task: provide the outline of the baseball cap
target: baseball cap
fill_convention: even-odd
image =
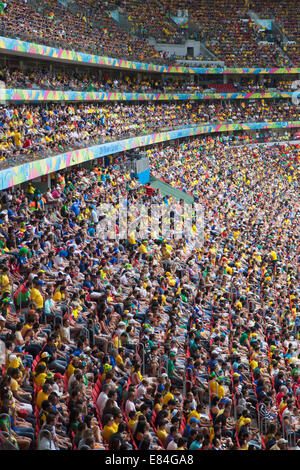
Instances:
[[[57,379],[63,379],[64,378],[62,374],[58,373],[55,373],[54,376],[55,381]]]
[[[286,439],[282,438],[281,437],[278,441],[278,444],[287,444],[288,442]]]
[[[199,423],[200,422],[197,418],[193,417],[190,419],[190,424],[193,423]]]
[[[68,252],[65,250],[60,250],[58,254],[59,254],[60,257],[67,257],[68,256]]]
[[[51,357],[50,356],[50,354],[48,352],[44,352],[41,354],[41,358]]]

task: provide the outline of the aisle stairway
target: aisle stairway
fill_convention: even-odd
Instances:
[[[193,204],[194,200],[193,196],[190,195],[178,189],[151,175],[150,178],[150,183],[151,187],[155,189],[159,189],[161,193],[163,196],[168,195],[170,195],[177,200],[183,199],[186,203],[191,204]]]

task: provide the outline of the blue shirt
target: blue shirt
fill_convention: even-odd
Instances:
[[[91,237],[95,236],[95,232],[96,233],[94,228],[93,227],[89,227],[87,231],[88,233]]]
[[[74,202],[71,207],[71,209],[77,217],[80,213],[80,204],[78,202]]]
[[[197,441],[196,440],[192,442],[189,448],[189,450],[199,450],[201,448],[201,444]]]
[[[72,355],[79,356],[83,353],[83,350],[75,349],[77,350],[73,351]]]

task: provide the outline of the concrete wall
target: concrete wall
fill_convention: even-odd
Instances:
[[[157,43],[155,39],[151,38],[150,38],[148,42],[157,50],[170,52],[170,54],[174,54],[181,56],[185,56],[187,53],[187,48],[190,47],[194,47],[194,57],[196,57],[200,55],[200,43],[199,41],[189,40],[187,41],[183,44],[167,44]]]

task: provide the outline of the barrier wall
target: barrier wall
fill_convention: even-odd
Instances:
[[[292,121],[293,122],[250,123],[202,125],[147,135],[124,139],[119,141],[105,143],[100,145],[89,147],[84,149],[76,150],[39,160],[26,163],[0,171],[0,190],[19,184],[46,174],[58,171],[71,166],[124,151],[134,148],[147,146],[158,143],[171,140],[208,133],[235,131],[242,130],[254,130],[284,128],[300,128],[300,121]]]
[[[234,99],[261,99],[284,98],[291,98],[294,92],[273,92],[257,93],[253,92],[249,93],[164,93],[124,93],[102,92],[89,92],[41,90],[15,89],[0,89],[0,101],[88,101],[150,101],[193,100]]]
[[[0,51],[4,52],[9,51],[15,53],[37,56],[41,58],[51,58],[56,60],[71,61],[86,64],[97,65],[106,67],[126,69],[149,72],[172,73],[212,74],[273,74],[300,73],[300,68],[222,68],[194,68],[182,66],[176,66],[158,65],[141,62],[130,61],[121,59],[112,58],[90,54],[82,52],[73,51],[41,45],[20,40],[3,37],[0,36]]]

